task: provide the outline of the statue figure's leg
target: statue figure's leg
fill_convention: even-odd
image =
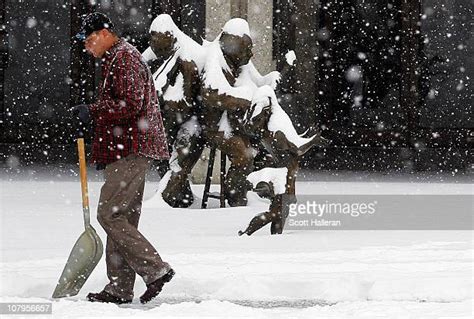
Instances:
[[[212,140],[222,152],[223,152],[229,157],[231,164],[225,178],[225,190],[224,188],[225,197],[231,207],[247,205],[247,193],[252,187],[251,183],[246,178],[253,170],[253,165],[254,151],[248,138],[244,136],[233,136],[229,138],[224,138],[222,134],[216,134]]]
[[[279,207],[279,214],[272,220],[271,229],[271,234],[281,234],[283,230],[289,211],[289,205],[296,202],[295,188],[296,178],[298,167],[298,157],[295,155],[290,155],[287,160],[286,165],[288,171],[286,181],[286,193],[282,195],[277,195],[277,197],[281,197],[278,200],[274,200]],[[282,196],[287,197],[283,200]]]
[[[288,211],[287,207],[284,207],[282,197],[282,195],[277,195],[273,201],[272,202],[272,206],[275,206],[275,211],[277,212],[272,220],[270,231],[272,235],[277,234],[282,234],[284,226],[284,224],[288,215]]]
[[[271,214],[273,214],[269,211],[257,215],[251,220],[247,228],[243,231],[239,231],[238,234],[240,236],[244,234],[246,234],[249,236],[253,234],[253,233],[266,225],[272,221],[272,217]]]
[[[296,189],[295,188],[297,172],[299,168],[298,159],[297,155],[293,155],[291,153],[290,155],[287,162],[285,166],[287,167],[288,171],[288,173],[286,179],[286,194],[292,197],[294,197],[296,193]]]
[[[176,157],[170,162],[171,172],[171,176],[162,194],[163,199],[172,207],[180,207],[184,208],[192,205],[194,198],[190,185],[188,177],[193,167],[199,159],[204,147],[204,139],[199,136],[191,136],[186,144],[178,140],[175,141],[175,149],[173,153]]]
[[[272,201],[268,212],[266,212],[256,215],[250,222],[247,228],[243,231],[238,232],[239,236],[246,234],[249,236],[269,223],[272,222],[272,226],[275,220],[279,220],[280,211],[281,195],[277,195]]]
[[[183,116],[181,114],[173,113],[173,111],[167,109],[169,108],[165,105],[161,113],[162,114],[163,124],[165,129],[168,146],[169,151],[171,152],[175,144],[175,140],[177,136],[179,130],[181,126],[176,119],[178,115],[181,117]],[[170,168],[169,161],[167,160],[159,160],[157,166],[158,175],[163,178]]]

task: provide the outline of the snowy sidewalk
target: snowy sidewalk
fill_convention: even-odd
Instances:
[[[421,317],[461,316],[468,317],[472,316],[473,262],[474,247],[472,231],[287,231],[283,236],[270,236],[266,227],[251,237],[238,237],[236,232],[246,226],[251,217],[267,208],[268,204],[251,195],[249,207],[201,210],[197,209],[170,209],[152,195],[158,184],[149,182],[145,196],[149,200],[145,203],[139,228],[157,248],[162,256],[178,273],[156,301],[142,307],[136,298],[132,305],[123,306],[92,304],[85,301],[85,295],[91,291],[100,291],[107,281],[103,259],[78,296],[53,302],[53,316],[58,318],[74,315],[80,316],[225,317],[266,317],[270,318],[308,317]],[[48,302],[71,248],[82,230],[82,217],[79,182],[23,182],[1,181],[1,223],[0,302]],[[296,189],[301,193],[345,194],[472,194],[472,185],[464,184],[299,182]],[[101,182],[91,182],[90,186],[93,225],[103,240],[106,236],[94,218]],[[136,297],[141,294],[146,286],[137,278]],[[193,187],[198,195],[202,193],[202,185]],[[211,201],[211,207],[217,205],[217,201]]]

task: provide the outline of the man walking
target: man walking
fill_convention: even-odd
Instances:
[[[80,32],[75,36],[84,42],[87,52],[95,57],[102,59],[102,77],[96,102],[88,105],[79,105],[73,108],[81,122],[87,122],[90,115],[95,123],[92,158],[98,169],[104,168],[105,182],[101,190],[98,211],[98,221],[107,234],[106,255],[107,274],[110,281],[101,293],[88,293],[87,300],[95,302],[132,303],[135,274],[140,274],[148,288],[139,300],[143,303],[150,301],[160,293],[164,284],[170,281],[175,272],[163,261],[155,249],[137,229],[140,215],[145,183],[145,175],[153,159],[169,159],[166,139],[156,93],[151,73],[137,49],[118,37],[114,31],[114,26],[108,17],[100,13],[92,13],[85,18]]]

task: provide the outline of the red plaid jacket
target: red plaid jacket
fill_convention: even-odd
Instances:
[[[105,55],[102,64],[102,74],[97,101],[89,106],[91,114],[95,122],[92,159],[96,164],[109,164],[130,154],[138,154],[155,159],[165,159],[169,158],[164,128],[151,72],[137,49],[123,40],[119,40]]]

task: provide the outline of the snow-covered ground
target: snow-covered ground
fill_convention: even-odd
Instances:
[[[50,177],[36,181],[3,175],[1,182],[1,222],[0,302],[53,302],[53,317],[86,316],[217,317],[311,318],[374,317],[420,318],[427,317],[473,317],[473,231],[288,231],[280,236],[270,236],[268,227],[250,236],[237,237],[237,231],[244,228],[254,215],[265,210],[268,204],[251,194],[249,207],[216,209],[217,201],[210,200],[210,209],[171,209],[153,195],[159,184],[155,181],[147,184],[140,228],[177,273],[158,299],[143,307],[135,298],[132,305],[121,306],[86,302],[85,295],[91,291],[100,291],[107,282],[104,259],[100,262],[78,296],[57,300],[50,298],[71,248],[83,229],[79,180]],[[346,182],[330,180],[315,182],[307,178],[297,183],[297,193],[305,194],[473,194],[472,185],[467,183],[430,183],[393,181],[377,182],[354,181],[352,177]],[[106,236],[94,217],[101,184],[100,178],[91,178],[89,185],[94,227],[104,241]],[[138,277],[135,290],[137,298],[144,290],[145,286]],[[202,194],[202,185],[194,185],[195,194]]]

